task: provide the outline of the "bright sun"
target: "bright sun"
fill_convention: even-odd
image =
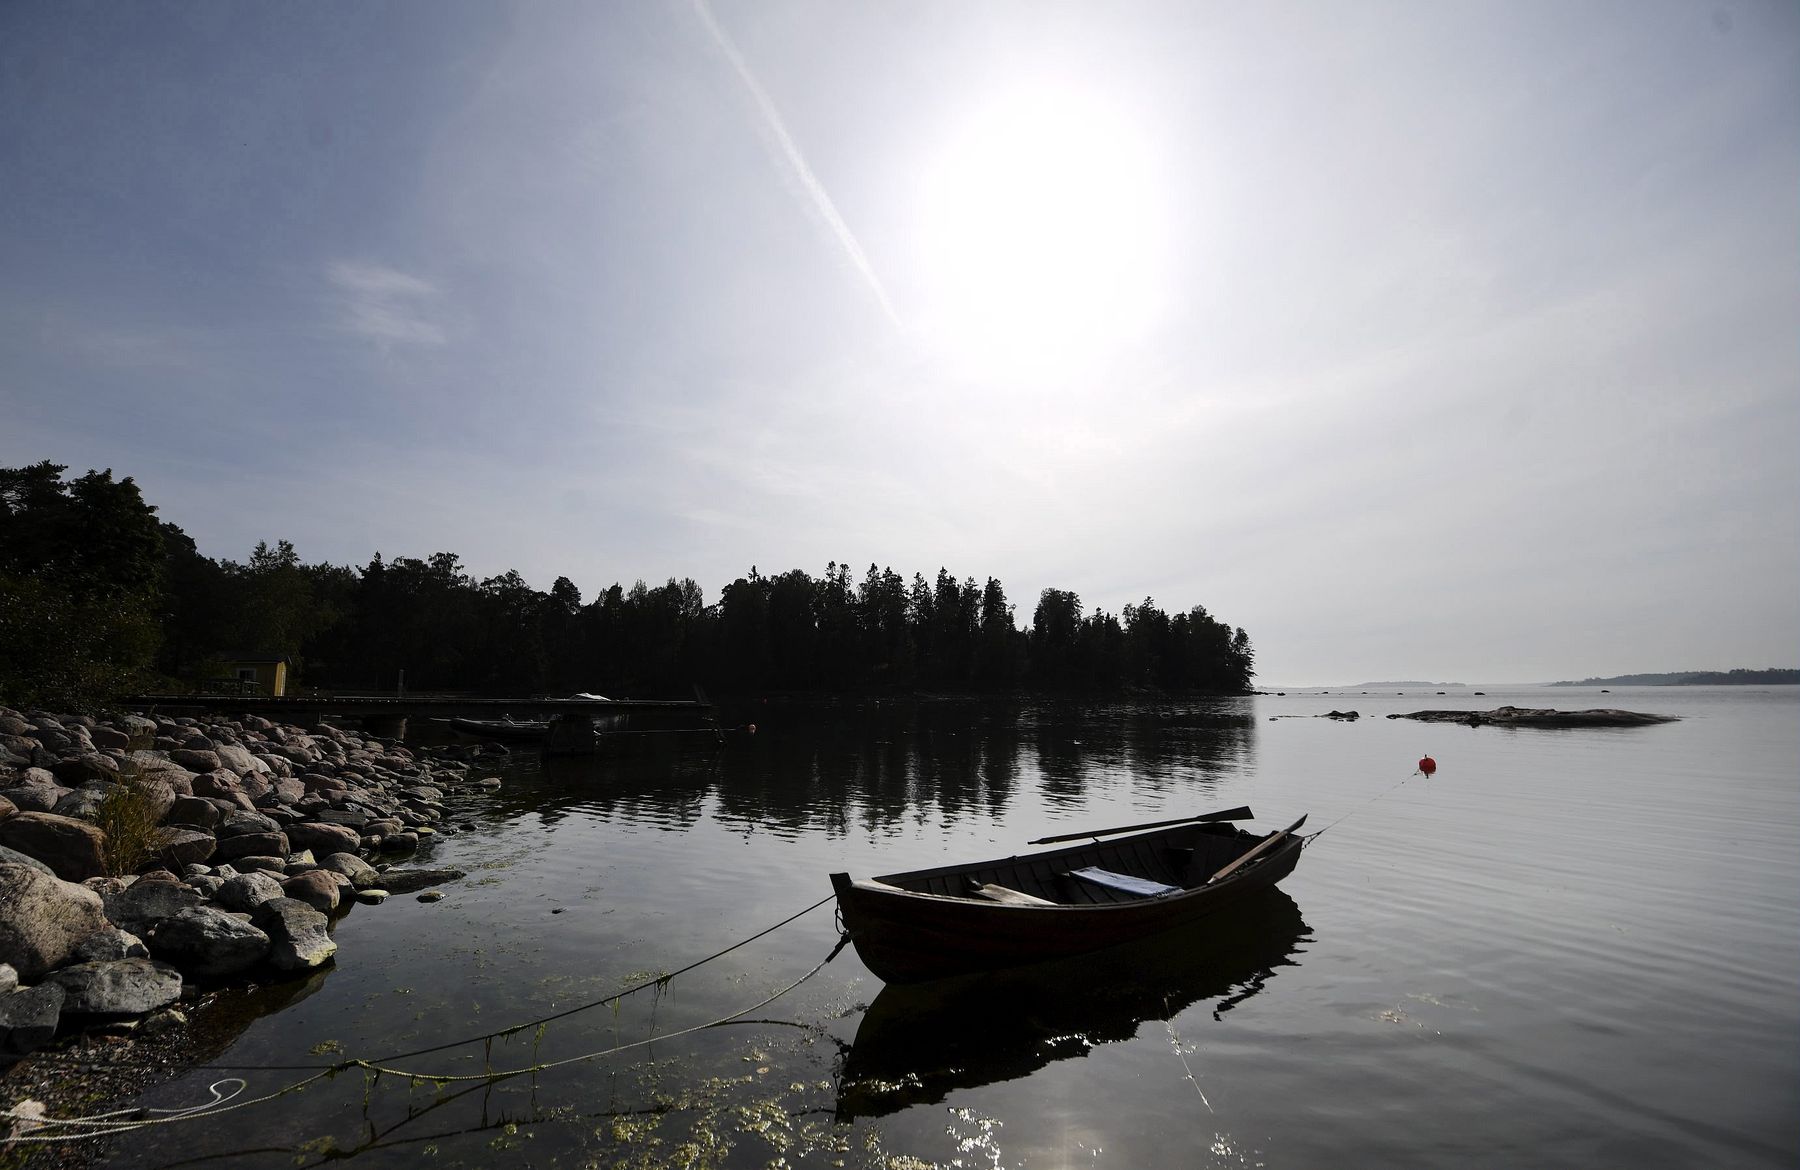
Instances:
[[[967,375],[991,382],[1028,382],[1077,376],[1108,359],[1149,328],[1165,300],[1169,221],[1153,143],[1131,116],[1093,94],[1046,87],[1010,92],[977,109],[952,132],[924,178],[917,237],[928,308],[919,324],[935,349]]]

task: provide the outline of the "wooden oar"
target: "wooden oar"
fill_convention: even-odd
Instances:
[[[1241,856],[1218,871],[1207,880],[1209,885],[1226,877],[1242,866],[1255,859],[1290,835],[1306,821],[1308,816],[1304,815],[1291,825],[1273,833]]]
[[[1040,845],[1158,828],[1190,823],[1253,819],[1253,814],[1247,805],[1190,817],[1098,830],[1078,832],[1052,836],[1031,841],[1027,844]]]

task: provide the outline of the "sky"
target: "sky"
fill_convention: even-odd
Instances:
[[[1052,586],[1114,613],[1148,597],[1170,613],[1198,605],[1251,635],[1265,685],[1393,678],[1501,682],[1800,663],[1800,6],[1783,0],[1222,3],[744,0],[233,3],[16,0],[0,6],[0,467],[50,461],[127,475],[210,556],[244,561],[257,541],[292,540],[305,560],[347,564],[452,550],[477,578],[516,569],[539,590],[568,575],[589,599],[611,584],[693,577],[712,601],[734,577],[840,564],[1002,581],[1022,626]]]

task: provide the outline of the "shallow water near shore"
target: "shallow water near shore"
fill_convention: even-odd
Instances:
[[[761,728],[742,748],[669,738],[617,758],[513,762],[497,795],[459,811],[429,860],[469,871],[437,904],[406,897],[354,910],[337,924],[338,965],[306,982],[270,989],[221,1026],[214,1063],[151,1091],[142,1104],[173,1109],[207,1102],[213,1082],[243,1077],[242,1101],[279,1091],[343,1056],[465,1081],[424,1084],[353,1069],[258,1105],[134,1133],[113,1149],[108,1165],[290,1166],[353,1152],[359,1165],[1188,1167],[1380,1165],[1793,1166],[1800,1142],[1800,688],[1488,689],[1488,693],[1296,694],[1198,702],[922,702],[762,705],[722,713]],[[866,875],[1013,852],[1043,834],[1154,820],[1249,803],[1266,831],[1306,813],[1317,838],[1279,893],[1201,935],[1047,971],[947,988],[884,990],[848,949],[791,991],[728,1027],[674,1034],[758,1004],[822,962],[838,940],[830,905],[649,992],[486,1042],[405,1055],[568,1010],[682,967],[828,897],[830,870]],[[1681,716],[1681,722],[1639,728],[1556,730],[1427,725],[1381,718],[1394,711],[1612,706]],[[482,1070],[541,1066],[648,1039],[651,1043],[489,1084]],[[1284,717],[1353,708],[1358,722]],[[1439,762],[1435,778],[1412,774],[1423,753]]]

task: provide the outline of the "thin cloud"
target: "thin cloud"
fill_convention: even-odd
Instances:
[[[815,211],[821,216],[854,267],[861,276],[885,314],[897,329],[902,327],[900,319],[884,287],[850,228],[840,215],[828,193],[807,162],[788,130],[775,104],[753,74],[744,58],[718,22],[706,0],[694,0],[695,10],[712,38],[752,97],[767,129],[807,195]]]
[[[339,296],[339,326],[344,330],[383,344],[434,346],[445,344],[447,334],[432,314],[441,293],[432,283],[388,267],[363,261],[334,261],[327,267],[327,276]]]

